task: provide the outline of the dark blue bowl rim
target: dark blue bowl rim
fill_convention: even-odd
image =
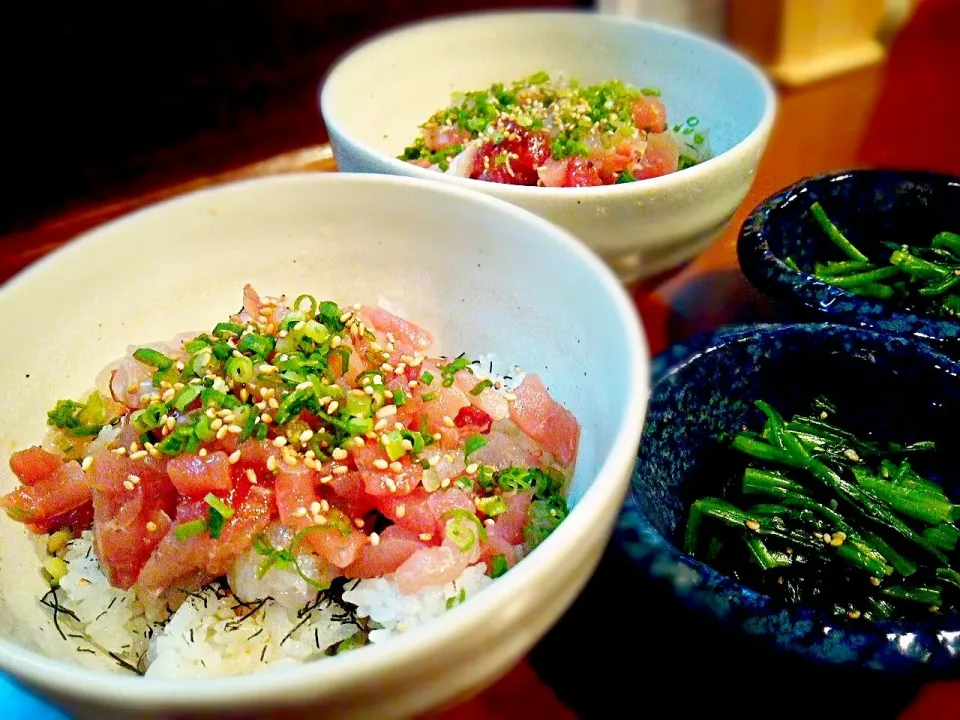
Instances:
[[[755,591],[686,554],[654,528],[640,513],[635,488],[637,475],[635,470],[618,530],[620,547],[624,547],[624,530],[628,527],[639,535],[645,566],[667,564],[689,574],[694,573],[709,585],[716,584],[764,603],[771,616],[788,617],[790,622],[805,624],[820,631],[829,629],[842,635],[847,644],[864,647],[886,644],[894,637],[912,637],[918,629],[935,633],[960,631],[960,614],[943,618],[943,625],[890,622],[853,626],[833,618],[826,613],[801,606],[789,606],[774,602],[768,595]],[[704,356],[732,343],[771,337],[800,330],[811,333],[836,332],[848,334],[872,343],[887,343],[891,338],[887,333],[830,322],[809,323],[763,323],[728,326],[704,333],[672,346],[654,357],[652,362],[651,399],[664,379]],[[960,365],[931,346],[899,337],[906,350],[933,364],[942,364],[946,371],[960,375]],[[833,665],[858,664],[854,661],[834,661],[808,656],[812,660]],[[707,611],[720,621],[725,622],[723,615],[711,607]],[[919,669],[907,660],[914,670]],[[960,644],[960,637],[954,642]]]
[[[775,300],[823,313],[839,300],[856,309],[851,314],[857,316],[860,327],[901,334],[906,326],[914,336],[934,341],[941,340],[944,326],[952,327],[954,337],[960,335],[960,322],[895,311],[881,301],[866,298],[813,278],[806,273],[795,271],[770,250],[768,219],[787,201],[808,187],[862,178],[882,184],[892,181],[903,181],[931,184],[960,184],[960,176],[926,171],[883,169],[853,169],[820,174],[805,178],[766,198],[752,210],[742,226],[737,240],[737,256],[742,273],[760,292]]]

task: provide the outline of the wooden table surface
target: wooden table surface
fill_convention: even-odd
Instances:
[[[859,166],[871,161],[863,143],[878,122],[889,121],[885,116],[876,120],[875,105],[882,88],[886,103],[890,84],[900,76],[902,83],[914,82],[908,63],[931,60],[913,57],[898,62],[897,57],[916,53],[916,46],[898,49],[896,43],[890,62],[813,85],[781,92],[779,117],[750,194],[728,228],[713,246],[680,271],[633,291],[654,353],[689,334],[732,320],[747,318],[762,310],[738,271],[734,248],[737,232],[747,213],[767,195],[803,177],[822,172]],[[27,231],[0,237],[0,283],[83,231],[130,211],[192,190],[237,179],[289,172],[311,171],[324,172],[336,170],[329,146],[318,145],[277,156],[222,174],[202,177],[171,187],[159,187],[149,194],[118,199],[47,220]],[[538,656],[562,654],[549,660],[525,661],[496,685],[470,701],[429,717],[447,719],[604,717],[596,707],[565,685],[565,671],[576,677],[582,649],[566,649],[572,623],[581,621],[575,609],[543,643]],[[957,713],[939,715],[928,707],[942,710],[949,704],[960,708],[953,695],[926,695],[911,718],[957,717]],[[894,717],[910,698],[909,692],[904,701],[891,700],[886,716]],[[936,114],[937,89],[929,91],[928,111]]]

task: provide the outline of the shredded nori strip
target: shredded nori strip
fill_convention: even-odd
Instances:
[[[80,623],[80,619],[76,614],[61,604],[55,588],[51,588],[40,600],[41,604],[53,610],[53,621],[56,629],[64,641],[67,637],[59,623],[59,616],[61,613]],[[52,598],[52,601],[48,598]]]
[[[270,596],[256,602],[250,611],[236,620],[228,622],[224,628],[230,631],[238,629],[241,623],[254,615],[261,610],[268,600],[272,600]]]
[[[119,666],[132,672],[138,675],[142,675],[145,674],[141,670],[114,653],[110,651],[109,655]]]

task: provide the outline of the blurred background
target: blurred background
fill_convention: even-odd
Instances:
[[[531,7],[575,7],[648,18],[714,36],[747,51],[770,67],[789,64],[781,80],[812,71],[803,64],[854,65],[878,60],[879,50],[860,47],[852,61],[834,58],[861,42],[863,33],[889,43],[919,3],[936,0],[590,0],[238,0],[176,0],[128,3],[109,0],[96,3],[23,4],[4,18],[3,66],[6,123],[4,162],[14,193],[0,214],[0,233],[23,231],[52,216],[121,197],[132,197],[197,177],[213,174],[326,140],[314,101],[318,83],[337,56],[369,35],[417,18],[474,10]],[[824,24],[824,12],[840,20]]]

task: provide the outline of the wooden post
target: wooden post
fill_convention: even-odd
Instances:
[[[797,86],[870,65],[881,60],[885,51],[877,36],[883,22],[888,4],[886,0],[729,0],[727,14],[727,37],[730,42],[765,67],[774,80],[786,86]]]

